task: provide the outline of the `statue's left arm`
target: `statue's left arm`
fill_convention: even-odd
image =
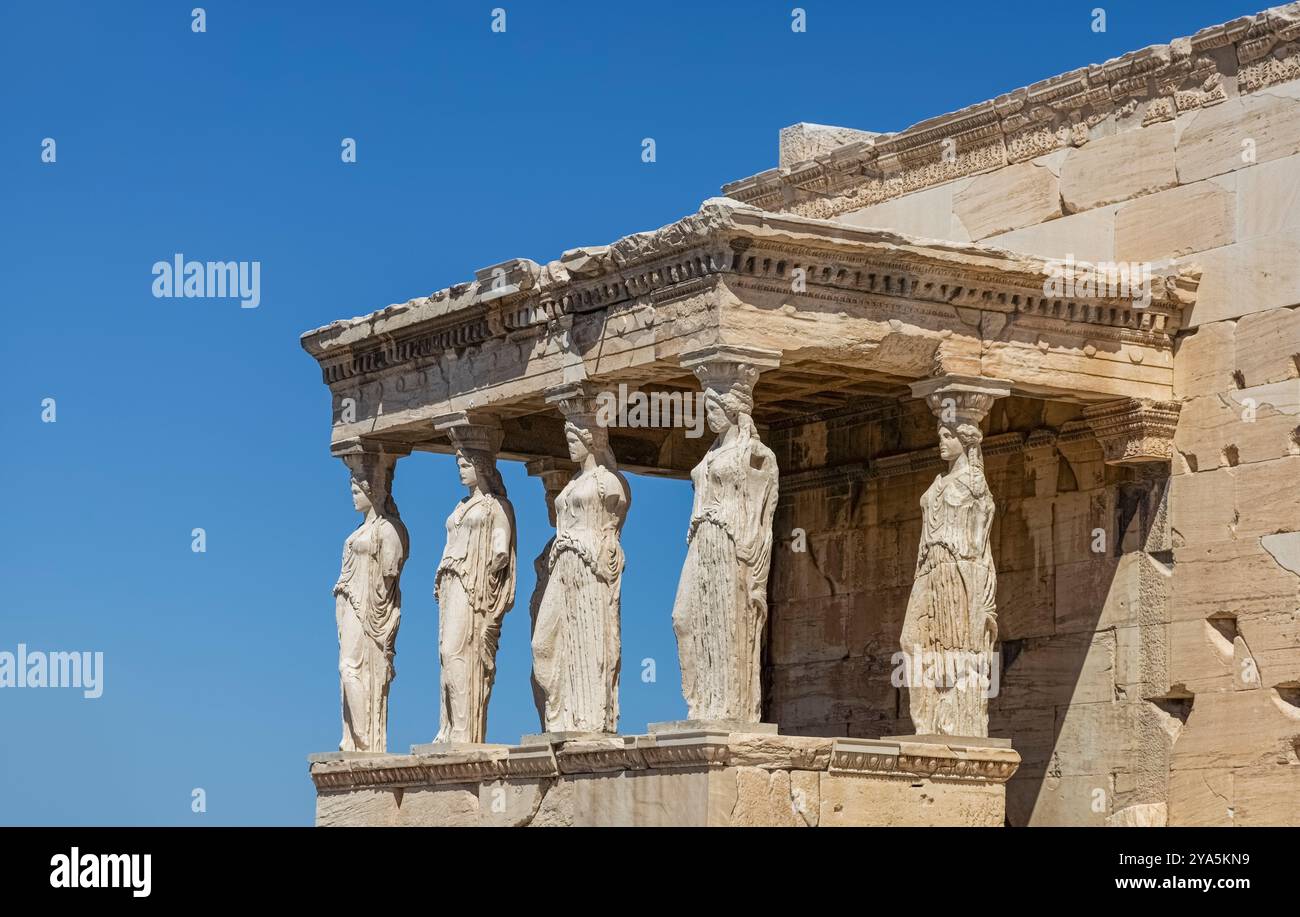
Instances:
[[[405,551],[401,537],[392,523],[385,520],[378,526],[379,536],[378,543],[380,571],[387,585],[389,580],[395,579],[399,576],[405,560]]]
[[[744,517],[740,520],[744,528],[736,542],[739,559],[748,565],[765,571],[769,561],[773,537],[772,528],[778,493],[778,472],[774,454],[760,442],[756,442],[750,453],[745,482],[746,490],[742,504]]]
[[[505,507],[503,500],[495,504],[491,517],[492,523],[490,540],[491,554],[489,565],[490,572],[495,573],[510,565],[514,546],[514,533],[511,515]]]
[[[490,537],[491,554],[489,575],[498,581],[494,590],[496,598],[494,613],[499,618],[513,605],[516,569],[516,544],[515,523],[512,507],[503,499],[494,504]]]

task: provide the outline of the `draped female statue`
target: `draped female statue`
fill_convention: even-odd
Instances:
[[[572,470],[553,458],[531,459],[527,464],[528,474],[541,478],[549,525],[553,531],[557,523],[555,499],[572,476]],[[552,535],[534,560],[535,587],[529,603],[531,627],[530,634],[536,634],[538,616],[550,574],[550,554],[556,538]],[[546,700],[544,691],[538,682],[535,670],[530,676],[533,697],[542,729],[546,730]]]
[[[342,728],[341,751],[386,752],[386,729],[389,688],[396,671],[393,662],[400,617],[400,574],[408,552],[408,535],[390,495],[394,459],[367,455],[348,462],[353,474],[351,490],[355,509],[363,514],[363,521],[345,542],[340,576],[333,590],[336,602],[336,619],[340,650],[339,664],[342,705]]]
[[[559,402],[566,416],[565,435],[571,459],[579,468],[555,499],[556,534],[548,557],[545,589],[537,609],[532,642],[534,677],[541,699],[545,731],[616,732],[620,662],[620,594],[624,557],[618,538],[630,504],[630,491],[608,446],[605,429],[596,423],[590,397],[572,396]]]
[[[435,742],[478,743],[485,742],[488,704],[495,677],[497,651],[502,620],[514,603],[516,563],[514,513],[495,462],[495,448],[487,442],[488,432],[453,428],[449,436],[457,443],[457,464],[462,484],[468,488],[468,495],[458,504],[446,521],[446,545],[435,575],[435,595],[439,608],[439,651],[441,667],[440,704],[440,727]]]
[[[708,363],[696,369],[705,386],[705,408],[710,428],[718,437],[692,473],[694,500],[687,538],[688,550],[678,587],[672,618],[678,645],[686,701],[690,719],[760,722],[761,716],[761,657],[767,613],[767,585],[772,549],[772,523],[777,500],[778,470],[773,452],[761,442],[752,417],[752,389],[759,369],[740,363]]]
[[[997,634],[995,603],[996,579],[990,537],[995,505],[984,475],[980,428],[970,421],[939,424],[939,450],[949,469],[934,480],[921,499],[922,527],[915,578],[905,616],[900,645],[913,670],[925,669],[925,676],[910,678],[909,697],[910,712],[917,735],[988,736],[987,696],[982,677],[991,665]]]

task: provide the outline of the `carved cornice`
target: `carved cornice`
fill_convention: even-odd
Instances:
[[[665,741],[662,737],[656,737],[654,742],[638,743],[638,749],[642,754],[647,767],[663,769],[686,768],[719,768],[727,766],[730,756],[729,736],[723,735],[702,735]]]
[[[928,246],[887,231],[864,231],[878,244],[858,251],[822,248],[763,240],[749,246],[731,269],[740,286],[789,293],[796,270],[801,271],[811,295],[815,289],[840,291],[874,298],[883,303],[886,298],[1014,314],[1046,330],[1081,325],[1096,326],[1087,333],[1096,338],[1149,343],[1176,333],[1181,324],[1181,309],[1194,300],[1199,277],[1189,272],[1173,273],[1170,263],[1153,266],[1153,303],[1137,308],[1131,299],[1117,296],[1063,298],[1044,295],[1044,281],[1049,275],[1048,261],[1012,255],[1000,259],[998,250],[957,243]],[[855,297],[826,297],[837,302],[863,301]],[[843,226],[842,235],[852,238],[858,231]]]
[[[1174,435],[1179,415],[1180,403],[1137,399],[1121,399],[1116,401],[1084,407],[1084,417],[1101,445],[1106,464],[1125,465],[1172,461]]]
[[[1050,265],[1042,259],[962,243],[925,243],[894,233],[790,215],[772,214],[727,199],[712,199],[696,213],[653,232],[634,234],[607,246],[570,252],[545,267],[521,260],[479,271],[476,281],[351,320],[335,322],[302,335],[302,346],[320,363],[326,384],[384,372],[398,366],[421,366],[449,352],[460,352],[494,339],[518,340],[562,333],[574,315],[622,304],[663,301],[725,279],[734,285],[791,293],[797,276],[808,298],[850,303],[903,304],[902,318],[911,311],[945,318],[997,311],[1089,338],[1121,332],[1127,340],[1164,346],[1178,329],[1183,309],[1195,299],[1196,276],[1164,264],[1153,269],[1151,305],[1139,309],[1123,296],[1064,299],[1043,295]]]
[[[608,739],[582,740],[566,742],[556,747],[555,756],[560,773],[567,774],[593,773],[644,769],[648,766],[644,757],[635,744],[635,737],[614,736]]]
[[[902,131],[850,142],[787,168],[773,169],[723,186],[723,194],[764,209],[828,218],[965,176],[981,173],[1090,141],[1091,129],[1109,117],[1136,126],[1171,120],[1180,113],[1224,102],[1234,81],[1238,96],[1300,78],[1300,3],[1292,3],[1200,31],[1193,36],[1135,51],[1107,62],[1074,70],[949,114],[926,120]]]
[[[959,782],[979,782],[1004,783],[1014,774],[1020,763],[1020,756],[1011,747],[998,744],[976,744],[979,740],[954,738],[949,743],[931,740],[911,741],[902,737],[895,739],[837,739],[832,749],[829,771],[839,773],[885,776],[904,775],[908,777],[922,776],[932,780]]]
[[[544,744],[510,748],[510,752],[504,760],[503,775],[507,777],[537,779],[556,776],[560,772],[554,746]]]
[[[832,749],[828,770],[832,772],[844,772],[858,774],[879,774],[892,775],[899,772],[899,746],[875,741],[853,741],[836,741]]]

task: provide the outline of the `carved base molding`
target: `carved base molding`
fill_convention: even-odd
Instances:
[[[999,826],[1004,822],[1005,783],[1019,766],[1020,758],[1005,740],[916,737],[865,739],[782,736],[770,733],[698,730],[575,738],[509,746],[416,747],[410,755],[312,756],[310,772],[317,789],[317,825],[504,826],[966,825]]]

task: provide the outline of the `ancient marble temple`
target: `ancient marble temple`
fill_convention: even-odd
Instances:
[[[1290,4],[1045,81],[893,134],[801,123],[781,132],[778,168],[733,183],[673,224],[536,263],[518,258],[480,269],[470,281],[303,335],[333,399],[332,451],[345,462],[361,524],[346,541],[336,592],[343,728],[340,751],[313,756],[318,824],[469,825],[1151,825],[1296,823],[1300,815],[1300,224],[1291,205],[1300,187],[1300,5]],[[619,691],[624,569],[662,561],[625,552],[620,537],[644,474],[689,480],[694,504],[675,532],[687,545],[672,607],[656,611],[676,637],[688,720],[619,732]],[[393,469],[421,453],[455,455],[464,497],[405,511],[417,538],[442,546],[434,596],[405,596],[406,614],[438,615],[440,720],[410,753],[388,747],[386,726],[408,546]],[[700,399],[709,433],[602,420],[600,398],[622,389],[668,404]],[[507,744],[487,744],[492,693],[538,708],[538,732]],[[497,682],[495,654],[503,627],[531,628],[532,686]],[[517,596],[516,518],[551,525],[531,596]],[[538,485],[507,495],[497,465],[523,461]]]

